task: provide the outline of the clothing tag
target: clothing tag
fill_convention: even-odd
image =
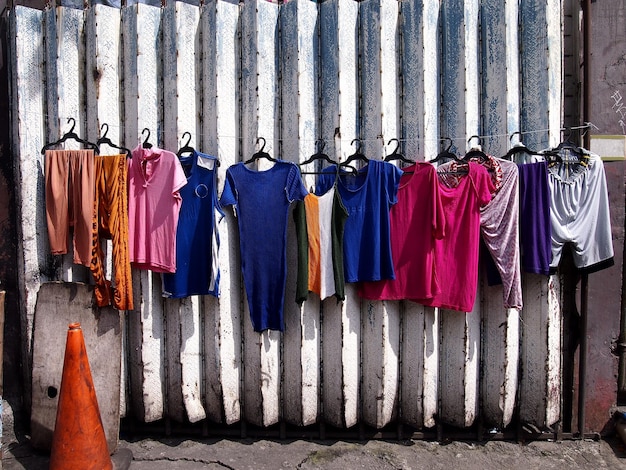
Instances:
[[[197,166],[205,168],[209,170],[213,170],[215,166],[215,159],[198,156],[197,159]]]

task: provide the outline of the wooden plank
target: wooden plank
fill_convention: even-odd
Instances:
[[[425,318],[424,307],[416,303],[406,301],[404,305],[402,318],[401,345],[401,378],[401,421],[418,429],[422,428],[424,424],[424,408],[423,404],[424,378],[424,369],[425,333],[424,322]]]
[[[457,154],[464,154],[466,146],[466,98],[465,91],[466,87],[465,62],[465,31],[464,12],[465,6],[463,0],[443,0],[441,4],[441,23],[442,35],[440,52],[441,56],[441,101],[440,105],[441,133],[442,137],[448,137],[454,141],[450,150]],[[460,90],[464,91],[461,95]]]
[[[519,24],[518,20],[519,14],[519,6],[518,2],[507,1],[505,4],[505,21],[506,25],[505,42],[506,51],[505,55],[507,91],[506,92],[507,114],[507,132],[509,136],[514,132],[520,131],[520,94],[519,90],[520,78],[520,57]],[[519,136],[517,141],[508,140],[507,145],[513,144],[519,141]]]
[[[120,89],[120,79],[121,72],[119,52],[121,14],[119,9],[101,5],[95,5],[86,12],[85,28],[86,32],[86,68],[93,72],[85,74],[87,111],[86,116],[87,139],[94,142],[99,138],[101,123],[105,123],[109,126],[107,136],[115,143],[121,144],[120,135],[121,128]],[[126,396],[124,392],[126,388],[126,365],[125,342],[122,340],[122,369],[120,389],[120,416],[126,416]],[[112,276],[112,246],[110,240],[102,239],[101,245],[105,254],[105,274],[109,280]],[[106,147],[99,150],[102,155],[118,153],[116,149]]]
[[[12,150],[15,160],[14,177],[16,204],[17,247],[20,317],[25,394],[26,404],[30,403],[31,393],[31,357],[35,308],[40,282],[47,281],[47,276],[39,267],[47,266],[46,257],[49,250],[47,237],[45,211],[40,210],[44,200],[43,158],[39,153],[45,142],[45,111],[44,41],[43,12],[20,6],[16,6],[9,11],[9,39],[11,71],[11,100]]]
[[[547,372],[548,342],[547,328],[548,318],[548,284],[542,275],[526,274],[523,280],[524,308],[521,314],[522,343],[520,358],[522,369],[520,380],[520,396],[519,413],[521,421],[532,424],[540,428],[546,425]]]
[[[491,155],[498,156],[504,155],[508,149],[507,120],[507,84],[508,69],[501,65],[507,63],[507,41],[506,33],[508,24],[501,19],[506,16],[506,6],[504,2],[492,0],[482,1],[480,7],[482,56],[480,61],[481,71],[481,111],[483,133],[487,136],[483,139],[483,149]]]
[[[561,377],[562,321],[560,300],[561,288],[558,275],[551,275],[548,284],[548,299],[547,320],[546,324],[547,330],[547,353],[545,362],[546,382],[546,426],[551,427],[561,419],[561,396],[562,392],[561,381]]]
[[[122,21],[124,72],[124,141],[130,146],[139,141],[141,130],[146,127],[151,131],[150,141],[154,144],[158,144],[160,133],[160,122],[159,111],[162,107],[158,84],[160,72],[160,57],[157,52],[161,46],[160,26],[162,9],[139,4],[122,9]],[[135,310],[128,313],[129,331],[129,350],[134,351],[130,366],[130,375],[133,406],[138,417],[147,422],[153,422],[164,417],[166,379],[164,358],[162,354],[165,350],[163,307],[160,278],[145,271],[133,271],[133,289],[135,300]]]
[[[376,0],[360,2],[359,5],[357,38],[358,56],[357,61],[358,73],[357,88],[360,98],[356,115],[357,121],[357,132],[354,137],[362,138],[362,153],[371,158],[378,160],[383,156],[382,112],[381,57],[381,42],[385,39],[381,38],[381,3]]]
[[[384,158],[384,137],[397,136],[397,86],[395,37],[397,24],[397,3],[369,1],[360,3],[359,15],[360,21],[359,31],[361,108],[359,117],[361,132],[364,140],[363,151],[368,157],[378,160]],[[397,396],[397,381],[399,344],[389,343],[392,338],[399,338],[399,302],[363,302],[361,315],[362,331],[362,374],[363,388],[361,393],[362,417],[366,424],[381,429],[391,420]]]
[[[225,219],[219,223],[220,249],[220,299],[213,318],[207,316],[205,338],[207,391],[206,400],[207,413],[212,420],[229,424],[239,421],[241,416],[242,342],[242,297],[237,222],[231,210],[227,210]],[[222,188],[227,168],[238,161],[240,148],[237,136],[240,131],[239,114],[232,112],[233,104],[239,102],[238,73],[239,47],[238,36],[239,9],[238,2],[219,1],[204,5],[202,17],[203,59],[202,63],[203,123],[203,148],[220,158],[221,165],[218,169],[218,187]]]
[[[424,126],[424,157],[428,160],[434,158],[439,151],[440,128],[439,119],[441,93],[440,79],[441,67],[439,61],[438,48],[431,46],[440,43],[439,34],[440,8],[435,2],[427,2],[423,5],[422,24],[423,48],[423,73],[424,79],[423,92],[424,110],[423,114]],[[423,422],[426,427],[433,427],[439,412],[440,391],[439,382],[440,313],[438,309],[426,308],[424,312],[424,354],[423,401]]]
[[[92,377],[109,451],[113,453],[117,447],[119,431],[119,401],[122,327],[120,313],[111,307],[97,308],[93,302],[93,288],[84,284],[55,282],[42,284],[39,291],[36,309],[33,345],[33,390],[31,414],[31,442],[35,448],[49,450],[52,444],[52,436],[55,428],[56,412],[61,384],[68,324],[77,322],[81,324]]]
[[[46,87],[48,102],[57,101],[57,106],[49,107],[48,120],[56,122],[60,130],[58,134],[48,136],[48,142],[57,141],[62,134],[69,131],[71,126],[68,122],[69,117],[75,119],[75,132],[80,136],[85,136],[85,127],[86,115],[84,94],[85,90],[81,74],[83,68],[82,63],[85,55],[84,40],[84,29],[85,25],[83,12],[79,10],[61,7],[49,10],[47,20],[56,22],[56,37],[47,35],[46,40],[51,42],[46,47],[48,54],[47,59],[48,64],[56,63],[47,67],[48,78],[55,76]],[[68,254],[61,257],[62,265],[58,273],[59,278],[66,281],[89,282],[89,268],[73,264],[72,245],[68,243]],[[79,142],[69,139],[64,143],[63,148],[68,149],[78,149],[82,147]],[[52,18],[53,12],[56,13],[56,20]]]
[[[379,75],[381,108],[381,129],[380,133],[382,137],[380,158],[394,150],[389,148],[385,149],[385,144],[392,138],[401,138],[399,101],[398,99],[400,87],[398,69],[401,47],[397,39],[400,35],[399,14],[399,7],[400,3],[392,0],[381,0],[379,10],[380,22],[379,26],[380,30],[378,39],[380,51],[380,70]],[[368,20],[368,24],[375,23]]]
[[[563,90],[562,65],[562,37],[561,2],[558,0],[547,0],[546,11],[546,32],[547,36],[548,74],[548,111],[549,139],[549,146],[556,146],[561,140],[561,126],[563,110],[562,100]]]
[[[518,348],[519,344],[512,345],[508,344],[515,326],[512,322],[518,317],[516,309],[504,309],[502,305],[502,291],[501,286],[488,287],[484,281],[482,287],[484,298],[482,317],[482,354],[481,403],[482,417],[486,425],[501,429],[510,422],[511,416],[504,417],[505,406],[511,412],[515,401],[515,390],[516,380],[510,381],[511,372],[516,379],[517,362],[509,363],[515,356],[511,356],[514,346]]]
[[[318,36],[316,27],[317,17],[317,4],[304,0],[298,0],[282,5],[280,18],[281,36],[282,97],[282,111],[285,116],[293,116],[298,118],[282,120],[282,159],[293,161],[303,161],[316,151],[314,144],[318,130],[316,89],[319,63],[317,59]],[[283,388],[283,413],[285,421],[298,425],[308,425],[316,423],[319,411],[320,379],[320,299],[313,293],[301,308],[295,301],[297,253],[295,228],[289,216],[287,253],[288,265],[287,285],[285,301],[285,326],[288,333],[284,335],[283,354],[283,377],[291,377],[290,386]],[[304,177],[307,188],[315,183],[314,175],[308,175]]]
[[[363,342],[362,351],[362,370],[363,388],[362,392],[363,410],[363,422],[379,429],[390,423],[395,417],[398,394],[400,335],[399,308],[399,302],[383,301],[363,302],[364,311],[361,318]]]
[[[335,135],[341,132],[340,124],[339,45],[339,31],[338,27],[339,7],[339,0],[331,0],[318,4],[318,12],[320,36],[319,48],[320,54],[320,90],[321,135],[326,143],[325,152],[333,158],[337,158],[340,149],[336,144]],[[322,304],[321,339],[323,369],[322,384],[323,420],[334,427],[343,427],[343,393],[342,389],[343,377],[343,371],[341,351],[342,337],[342,312],[344,303],[339,304],[333,299],[327,299]]]
[[[343,160],[355,150],[349,143],[359,134],[359,114],[354,112],[358,107],[359,100],[357,79],[358,65],[358,43],[355,33],[358,27],[358,4],[349,0],[339,0],[337,4],[337,24],[339,89],[340,91],[338,104],[339,134],[335,134],[336,139],[335,148],[339,150],[339,158]],[[346,428],[356,424],[360,417],[360,347],[361,342],[360,319],[360,300],[355,286],[349,283],[346,287],[346,299],[341,308],[341,355],[336,358],[341,364],[341,420]]]
[[[276,47],[274,39],[277,32],[278,6],[260,1],[244,4],[242,11],[242,62],[243,70],[242,123],[244,159],[250,154],[258,136],[264,137],[266,141],[265,151],[275,155],[279,151],[275,117],[277,113],[275,98],[278,91],[278,71],[276,67]],[[245,326],[244,359],[246,366],[244,371],[245,391],[246,395],[244,399],[246,419],[257,425],[267,426],[278,422],[280,414],[280,379],[281,375],[280,358],[280,333],[274,332],[254,333],[252,329],[248,312],[246,312]],[[265,169],[273,164],[262,159],[259,163],[259,169]]]
[[[442,18],[443,32],[442,53],[443,57],[442,100],[442,135],[450,137],[453,141],[452,151],[462,155],[465,151],[466,145],[465,135],[477,133],[478,98],[475,68],[467,62],[477,58],[475,35],[476,24],[471,16],[475,5],[471,0],[465,1],[449,0],[443,3]],[[477,411],[477,393],[473,387],[477,386],[472,380],[477,378],[480,339],[479,328],[475,328],[476,317],[480,317],[481,297],[477,296],[473,312],[467,314],[460,312],[445,310],[441,312],[441,349],[440,365],[441,379],[441,411],[440,416],[443,421],[460,427],[471,426]],[[466,91],[462,98],[458,96],[459,89]]]
[[[464,45],[463,49],[464,53],[465,73],[465,135],[468,137],[475,134],[481,134],[480,90],[479,83],[480,74],[479,69],[480,62],[479,58],[480,52],[479,23],[478,25],[479,13],[479,0],[464,0]]]
[[[524,135],[524,143],[531,148],[545,148],[558,137],[560,121],[555,125],[558,99],[555,95],[559,86],[554,81],[560,82],[560,56],[552,63],[554,51],[548,51],[549,46],[560,49],[560,40],[555,41],[554,32],[549,30],[556,27],[560,36],[560,14],[554,13],[554,2],[549,3],[533,0],[526,0],[520,3],[519,11],[521,42],[524,46],[520,51],[521,74],[520,127],[522,132],[530,132]],[[548,347],[560,341],[552,333],[561,327],[553,323],[551,329],[548,321],[555,303],[549,300],[550,280],[544,276],[527,275],[524,287],[524,301],[525,307],[522,313],[523,336],[522,351],[522,374],[520,378],[520,419],[542,427],[554,420],[559,413],[555,408],[555,400],[549,397],[553,392],[555,370],[559,370]],[[532,329],[525,322],[533,320],[536,329]],[[560,318],[553,318],[553,322],[560,322]],[[552,371],[549,375],[544,372],[548,370]],[[535,319],[539,316],[542,321]]]
[[[519,15],[521,42],[524,46],[520,50],[519,63],[524,65],[521,69],[521,81],[520,85],[521,95],[520,109],[521,117],[520,129],[524,133],[524,142],[530,149],[545,149],[549,144],[548,126],[549,120],[548,93],[548,89],[545,85],[549,81],[548,70],[549,66],[547,50],[548,44],[546,39],[547,33],[546,2],[539,0],[522,0],[520,4]]]
[[[162,51],[163,71],[163,100],[164,104],[163,125],[163,138],[165,148],[174,152],[183,145],[181,139],[184,132],[191,133],[191,146],[197,147],[196,130],[199,126],[197,120],[198,110],[196,82],[199,77],[195,53],[199,46],[197,39],[199,20],[199,7],[181,2],[169,2],[164,9],[163,18],[163,47]],[[190,422],[196,422],[207,417],[201,400],[202,362],[198,360],[201,342],[200,311],[200,303],[198,299],[187,301],[171,299],[167,303],[180,316],[177,322],[167,315],[168,347],[168,375],[169,379],[168,406],[175,409],[174,415],[180,418],[184,416],[182,404]]]
[[[483,281],[482,292],[484,301],[482,314],[483,328],[482,344],[483,356],[481,386],[482,417],[486,424],[502,429],[510,422],[515,402],[516,378],[518,364],[515,360],[519,344],[508,344],[508,340],[519,336],[518,331],[519,327],[517,311],[504,309],[502,302],[502,286],[490,287]],[[500,156],[505,154],[508,148],[508,123],[507,82],[508,70],[501,65],[507,61],[506,29],[509,25],[501,20],[506,14],[506,4],[495,1],[482,2],[480,16],[483,53],[481,59],[482,83],[481,104],[482,128],[486,136],[483,140],[483,150],[491,155]]]
[[[407,158],[423,160],[425,157],[424,152],[425,102],[425,82],[424,55],[425,51],[423,33],[424,6],[422,2],[400,2],[402,41],[401,45],[402,51],[401,59],[402,82],[400,102],[401,122],[400,134],[404,141],[404,151]],[[436,81],[434,94],[436,95]]]
[[[427,2],[424,6],[422,24],[423,46],[423,68],[424,84],[423,88],[424,98],[424,155],[427,160],[434,158],[439,151],[440,127],[439,119],[441,94],[439,49],[431,45],[440,43],[438,26],[440,19],[439,5],[434,2]]]

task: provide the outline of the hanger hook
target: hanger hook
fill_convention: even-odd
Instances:
[[[468,146],[470,146],[471,141],[475,138],[478,139],[478,145],[481,145],[482,140],[480,136],[478,135],[472,135],[467,141]]]
[[[562,129],[563,133],[563,140],[570,140],[572,131],[571,127],[566,127]]]
[[[324,149],[326,144],[325,140],[320,138],[321,139],[317,139],[316,143],[316,147],[317,153],[322,153]]]
[[[449,144],[445,150],[445,152],[450,152],[451,149],[453,144],[453,140],[451,138],[447,137],[443,137],[442,140],[450,142],[449,143]]]
[[[192,137],[191,133],[189,131],[185,131],[182,136],[181,139],[181,140],[184,139],[185,135],[187,135],[189,136],[187,142],[182,146],[184,147],[188,147],[191,141]]]
[[[393,138],[389,140],[387,145],[389,145],[394,141],[396,142],[396,146],[391,154],[392,155],[398,154],[397,153],[399,149],[400,143],[399,139],[395,138]]]
[[[263,137],[257,137],[256,141],[257,145],[260,141],[262,141],[262,145],[258,152],[261,153],[264,151],[264,148],[266,144],[266,139]]]
[[[519,135],[520,137],[519,141],[520,140],[521,142],[522,133],[520,131],[516,131],[512,133],[509,138],[510,143],[512,143],[512,140],[515,135]]]
[[[589,131],[591,127],[590,123],[585,123],[585,126],[581,129],[582,131],[580,137],[582,140]]]
[[[360,153],[361,147],[362,144],[360,139],[356,138],[352,140],[350,145],[354,145],[354,144],[356,141],[358,145],[357,146],[355,153]]]
[[[100,129],[101,135],[101,139],[104,139],[108,133],[109,127],[107,123],[103,123]],[[102,131],[104,128],[104,132],[102,135]]]
[[[142,131],[142,137],[147,131],[147,135],[143,143],[144,144],[146,144],[148,141],[150,137],[150,129],[148,128],[144,128]]]
[[[72,123],[72,125],[70,129],[67,133],[67,134],[71,134],[74,133],[74,129],[76,124],[76,120],[72,117],[69,117],[67,120],[67,124]]]

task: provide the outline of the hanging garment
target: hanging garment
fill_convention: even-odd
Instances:
[[[303,201],[296,202],[293,214],[296,228],[298,251],[298,268],[296,294],[296,302],[300,304],[307,300],[309,291],[316,293],[323,300],[333,295],[339,300],[345,300],[344,285],[345,281],[343,269],[343,238],[345,223],[348,217],[348,213],[335,186],[322,195],[308,194]]]
[[[402,170],[387,162],[371,160],[355,174],[342,171],[339,175],[337,186],[342,200],[349,214],[344,233],[344,270],[346,282],[375,281],[395,278],[391,251],[389,214],[391,206],[397,202],[397,192]],[[315,192],[319,195],[324,193],[336,183],[337,171],[335,164],[323,169],[323,174],[319,176]]]
[[[480,223],[482,239],[489,252],[501,278],[503,287],[503,303],[505,308],[514,308],[521,309],[523,305],[521,279],[519,251],[519,233],[518,226],[519,214],[518,169],[515,163],[500,159],[487,155],[485,159],[469,159],[480,164],[488,170],[494,188],[491,201],[480,208]]]
[[[401,178],[397,195],[398,202],[390,209],[391,246],[395,275],[395,280],[385,280],[362,283],[359,293],[363,298],[376,300],[430,299],[440,292],[437,268],[435,262],[435,240],[444,238],[445,232],[445,218],[440,196],[439,183],[434,166],[428,163],[417,163],[403,169],[405,173]]]
[[[217,229],[217,215],[223,216],[217,196],[217,158],[194,151],[190,156],[181,156],[180,161],[187,176],[187,184],[180,189],[182,200],[178,223],[176,241],[176,272],[162,274],[164,297],[180,298],[192,295],[219,295],[219,266],[218,261],[219,235]]]
[[[435,240],[435,263],[441,291],[429,299],[413,299],[427,306],[447,308],[469,313],[473,308],[477,289],[478,269],[478,251],[480,236],[480,207],[490,202],[493,189],[492,181],[486,169],[481,165],[471,162],[467,163],[469,172],[461,177],[453,174],[458,166],[458,162],[450,162],[437,167],[437,173],[440,181],[439,188],[445,219],[445,238]]]
[[[186,177],[177,156],[172,152],[154,147],[146,148],[139,146],[133,150],[128,168],[129,214],[129,246],[132,266],[138,269],[147,269],[157,272],[176,272],[176,232],[182,199],[178,191],[186,184]]]
[[[545,161],[532,163],[518,164],[519,178],[520,212],[520,248],[522,269],[528,273],[549,275],[552,258],[550,208],[551,200],[547,166]]]
[[[95,159],[95,200],[94,204],[92,254],[90,269],[95,281],[94,296],[99,307],[110,305],[119,310],[133,310],[133,299],[131,269],[128,241],[128,213],[127,168],[126,155],[119,155],[101,156],[97,155]],[[105,276],[105,256],[100,242],[101,238],[111,239],[114,277],[114,287]]]
[[[250,170],[242,163],[234,164],[227,170],[225,185],[220,201],[221,206],[233,205],[239,228],[242,272],[253,329],[259,332],[267,329],[284,331],[283,312],[287,266],[286,261],[286,244],[288,209],[292,202],[304,199],[307,193],[302,181],[298,167],[293,163],[278,161],[270,169],[263,171]]]
[[[558,267],[564,243],[572,243],[572,254],[576,267],[589,273],[597,271],[613,265],[613,249],[608,196],[604,166],[600,156],[581,149],[588,158],[587,165],[563,163],[549,165],[548,170],[551,195],[551,205],[552,261],[550,266],[554,271]]]
[[[94,150],[46,150],[44,163],[45,181],[46,215],[51,254],[58,255],[67,254],[68,250],[69,229],[73,226],[73,263],[90,266],[92,247],[92,225],[94,202]]]

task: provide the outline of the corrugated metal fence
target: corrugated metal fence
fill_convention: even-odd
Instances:
[[[508,151],[510,133],[522,130],[527,146],[539,149],[558,142],[561,117],[561,4],[558,0],[324,1],[294,0],[281,5],[259,1],[213,0],[201,6],[174,1],[161,8],[139,3],[120,8],[98,5],[83,10],[61,7],[40,11],[18,6],[11,10],[12,117],[19,211],[23,334],[30,352],[35,301],[40,284],[53,278],[87,282],[89,273],[67,260],[57,267],[49,254],[45,223],[41,147],[65,132],[67,118],[76,118],[78,134],[96,141],[101,123],[108,123],[110,139],[134,148],[144,127],[152,131],[151,141],[176,152],[183,132],[190,131],[194,148],[220,157],[220,191],[226,168],[252,154],[257,136],[265,137],[270,154],[297,163],[314,153],[316,138],[326,139],[325,151],[340,159],[353,152],[352,138],[362,138],[364,154],[377,159],[390,152],[387,141],[399,137],[405,156],[429,160],[438,153],[444,136],[453,139],[453,151],[464,153],[469,135],[482,134],[484,150],[496,156]],[[285,310],[286,332],[253,333],[242,288],[236,222],[230,214],[220,223],[222,284],[221,298],[162,299],[160,276],[147,272],[134,272],[135,311],[127,312],[121,413],[149,422],[166,419],[267,426],[280,422],[305,426],[319,422],[343,429],[362,423],[378,429],[396,421],[422,430],[441,422],[464,428],[478,421],[503,429],[515,417],[540,427],[557,423],[560,419],[561,327],[558,278],[524,276],[524,311],[503,309],[500,288],[483,286],[474,310],[468,314],[422,307],[412,302],[373,302],[360,300],[351,285],[345,302],[309,300],[301,308],[294,302],[295,272],[289,271]],[[294,229],[289,227],[288,265],[295,266]],[[307,186],[313,183],[313,175],[305,175]],[[272,243],[259,234],[259,243]]]

